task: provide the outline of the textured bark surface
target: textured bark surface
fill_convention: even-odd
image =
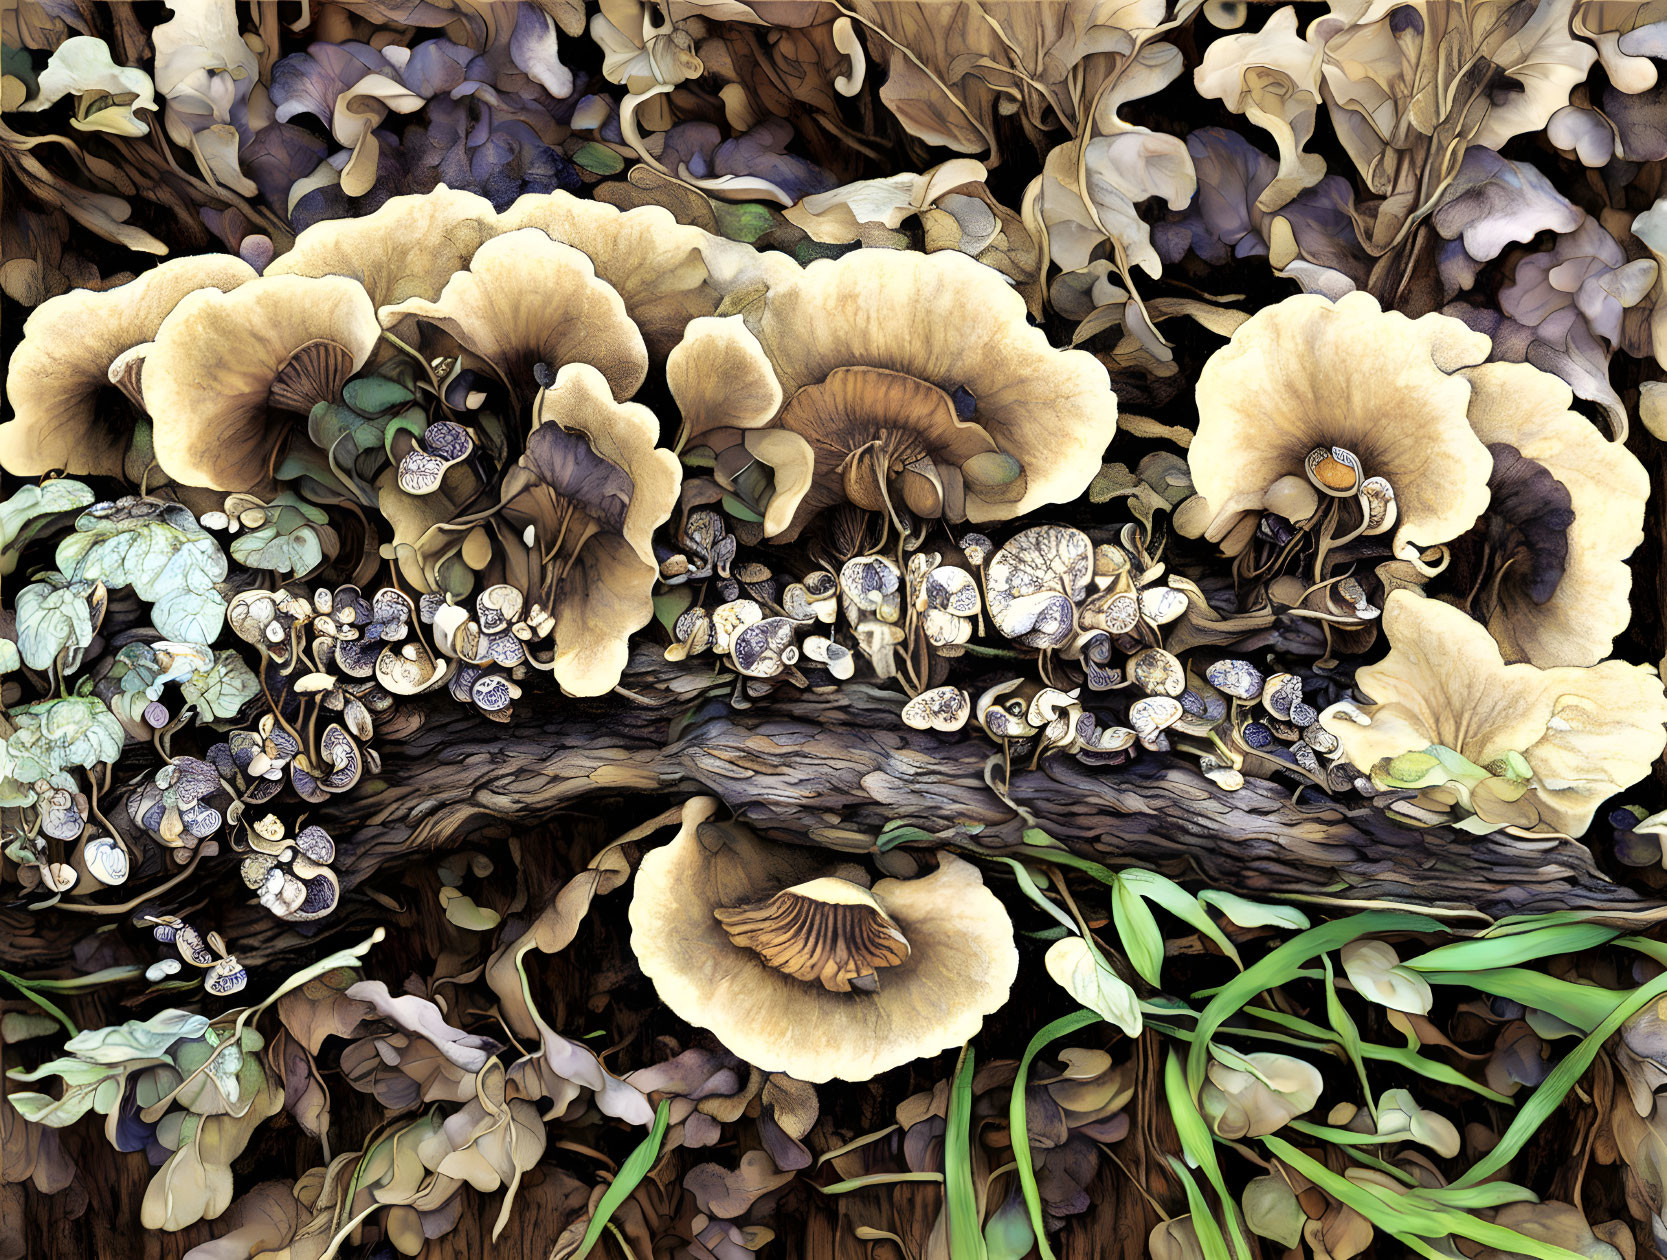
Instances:
[[[926,734],[902,726],[899,693],[854,683],[820,695],[785,689],[740,710],[732,706],[733,675],[714,675],[709,664],[668,665],[648,648],[635,657],[620,694],[581,703],[529,689],[508,725],[492,723],[444,698],[430,700],[423,725],[404,741],[380,741],[382,772],[311,814],[336,836],[344,905],[323,927],[337,929],[386,917],[382,906],[352,891],[365,881],[456,847],[484,828],[525,826],[574,809],[606,811],[621,801],[643,817],[677,799],[708,793],[772,838],[864,852],[893,820],[966,842],[960,824],[977,824],[976,844],[985,850],[1013,850],[1027,826],[1040,826],[1076,854],[1114,865],[1139,865],[1251,896],[1278,894],[1317,898],[1340,908],[1367,901],[1450,912],[1455,927],[1484,925],[1480,917],[1589,908],[1634,926],[1667,915],[1667,903],[1611,881],[1581,842],[1525,840],[1398,827],[1363,800],[1346,807],[1308,793],[1295,803],[1291,785],[1250,779],[1238,793],[1223,793],[1179,756],[1144,754],[1131,765],[1100,769],[1055,754],[1034,770],[1015,764],[1004,796],[991,787],[1005,776],[999,749],[980,733]],[[247,895],[225,855],[211,859],[158,905],[212,899],[218,927],[246,962],[259,964],[298,946],[296,928],[273,918]],[[13,958],[27,966],[62,965],[86,919],[2,909],[0,929],[10,934]]]
[[[1005,799],[991,787],[1005,776],[998,748],[979,733],[944,735],[911,731],[900,722],[898,693],[852,683],[824,695],[785,690],[738,711],[729,704],[730,687],[706,667],[670,666],[640,654],[624,682],[635,701],[617,695],[600,702],[523,700],[508,726],[490,725],[459,709],[438,709],[411,739],[384,747],[381,780],[394,786],[363,799],[334,802],[321,813],[343,847],[338,863],[346,886],[419,853],[445,848],[489,819],[528,822],[580,803],[618,797],[711,795],[774,839],[861,851],[892,820],[951,835],[959,824],[978,824],[977,844],[993,851],[1018,846],[1026,826],[1038,825],[1081,857],[1152,867],[1246,894],[1298,894],[1341,902],[1376,901],[1493,916],[1577,908],[1601,909],[1635,921],[1663,906],[1609,880],[1581,842],[1469,836],[1446,829],[1423,831],[1395,825],[1363,801],[1346,809],[1309,793],[1293,804],[1291,786],[1252,779],[1238,793],[1223,793],[1180,757],[1145,755],[1130,766],[1094,770],[1064,756],[1047,757],[1034,771],[1015,765]]]

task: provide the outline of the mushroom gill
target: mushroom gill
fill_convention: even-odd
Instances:
[[[713,912],[732,941],[757,953],[771,968],[808,983],[817,982],[830,991],[876,990],[878,970],[905,962],[911,950],[896,924],[867,890],[850,881],[828,875],[788,888],[766,899],[733,908],[718,907]]]

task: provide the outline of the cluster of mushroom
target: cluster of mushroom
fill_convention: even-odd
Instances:
[[[1312,585],[1286,574],[1287,604],[1319,619],[1362,624],[1380,614],[1357,570],[1375,562],[1387,659],[1356,672],[1356,687],[1369,701],[1334,705],[1313,725],[1282,718],[1245,727],[1263,757],[1293,728],[1303,728],[1287,752],[1311,776],[1340,781],[1361,766],[1376,788],[1417,794],[1393,807],[1411,821],[1535,835],[1581,835],[1602,800],[1643,778],[1666,742],[1667,701],[1655,670],[1604,659],[1630,618],[1630,554],[1641,541],[1648,477],[1636,458],[1572,409],[1572,393],[1560,380],[1527,364],[1489,363],[1490,339],[1443,314],[1409,319],[1360,292],[1336,300],[1302,294],[1256,313],[1206,365],[1196,390],[1200,420],[1188,457],[1197,496],[1177,510],[1176,527],[1238,554],[1262,537],[1286,558],[1307,540],[1316,558]],[[1392,534],[1387,555],[1361,550],[1357,540]]]
[[[42,778],[32,785],[38,803],[38,829],[20,828],[13,831],[5,855],[17,862],[24,887],[29,888],[32,881],[53,894],[73,894],[93,892],[125,883],[133,867],[129,853],[118,833],[89,832],[91,801],[70,776],[59,774],[56,782]],[[47,841],[58,840],[66,847],[76,845],[74,851],[65,854],[65,860],[52,860]]]
[[[1321,558],[1360,568],[1374,558],[1351,544],[1380,535],[1389,539],[1375,566],[1384,591],[1411,586],[1468,608],[1501,646],[1507,659],[1543,666],[1590,666],[1604,659],[1630,617],[1628,556],[1640,544],[1648,478],[1637,458],[1572,409],[1572,392],[1558,378],[1527,364],[1489,363],[1490,339],[1448,315],[1432,314],[1413,320],[1356,291],[1334,301],[1307,293],[1266,308],[1249,318],[1207,363],[1197,385],[1199,424],[1187,456],[1197,497],[1177,510],[1176,527],[1238,556],[1259,536],[1287,553],[1306,539]],[[1368,621],[1377,612],[1360,588],[1336,613]]]
[[[181,960],[203,971],[203,988],[213,997],[227,997],[241,991],[248,983],[248,974],[219,934],[211,931],[205,936],[178,916],[145,914],[138,921],[141,926],[149,926],[157,943],[173,946],[178,957],[167,955],[146,970],[146,977],[154,984],[181,971]]]
[[[330,866],[335,856],[335,844],[326,829],[316,825],[305,826],[294,837],[288,835],[281,820],[270,813],[247,828],[245,843],[250,852],[240,863],[240,873],[245,885],[256,894],[261,904],[282,920],[303,922],[325,917],[335,908],[340,896],[339,882]]]
[[[764,284],[798,264],[678,223],[656,206],[626,212],[559,193],[526,196],[500,215],[484,198],[443,188],[422,196],[396,197],[365,218],[317,223],[260,274],[238,257],[208,256],[168,261],[131,283],[102,292],[76,291],[42,304],[31,316],[7,377],[16,418],[0,428],[0,458],[16,473],[67,471],[174,482],[180,494],[229,490],[269,504],[284,485],[374,509],[382,554],[397,563],[409,590],[463,599],[485,586],[510,585],[549,613],[555,680],[572,694],[599,695],[617,683],[629,635],[652,617],[653,533],[675,506],[681,473],[648,409],[626,402],[695,316],[712,315],[730,289]]]
[[[1158,752],[1171,747],[1169,732],[1209,739],[1229,714],[1228,700],[1190,674],[1177,655],[1164,646],[1166,630],[1205,604],[1195,585],[1165,569],[1147,550],[1143,532],[1131,522],[1119,532],[1121,543],[1095,542],[1083,531],[1064,525],[1039,525],[1020,531],[998,549],[986,544],[968,552],[983,589],[982,608],[1003,637],[1038,652],[1041,679],[1007,679],[986,689],[976,700],[959,687],[941,684],[918,693],[904,706],[903,721],[914,729],[953,732],[973,720],[1009,753],[1062,751],[1090,764],[1118,764],[1133,756],[1137,746]],[[1082,703],[1084,686],[1092,693],[1135,691],[1122,722],[1109,723]],[[1204,766],[1224,786],[1239,787],[1237,760],[1222,754]]]
[[[683,416],[680,449],[711,467],[713,479],[761,518],[763,537],[787,543],[830,509],[852,507],[917,540],[934,521],[954,525],[1014,519],[1047,504],[1070,501],[1088,485],[1116,428],[1116,401],[1104,366],[1085,352],[1055,349],[1028,320],[1024,301],[999,273],[953,250],[930,254],[887,250],[859,250],[773,279],[763,297],[730,316],[694,320],[666,363],[667,380]]]
[[[781,1072],[799,1081],[864,1080],[904,1063],[965,1043],[1006,1000],[1018,970],[1012,921],[973,865],[945,852],[930,874],[873,881],[866,869],[823,851],[765,841],[739,822],[713,822],[717,801],[700,797],[684,806],[681,829],[671,842],[645,856],[637,872],[630,911],[632,951],[668,1007],[686,1022],[709,1029],[734,1054],[764,1072]]]

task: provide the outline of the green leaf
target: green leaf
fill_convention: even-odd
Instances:
[[[1008,1197],[984,1225],[984,1243],[988,1260],[1024,1260],[1035,1244],[1035,1237],[1022,1195],[1016,1194]]]
[[[243,658],[234,650],[224,649],[214,654],[214,664],[209,670],[196,672],[181,681],[181,691],[186,701],[198,707],[200,712],[199,723],[210,718],[222,720],[234,717],[260,690],[259,680]]]
[[[1663,973],[1624,997],[1614,1008],[1552,1071],[1522,1107],[1501,1139],[1487,1154],[1452,1184],[1460,1188],[1477,1184],[1499,1173],[1556,1109],[1585,1072],[1605,1042],[1636,1012],[1667,993],[1667,973]]]
[[[1180,1054],[1172,1050],[1166,1059],[1164,1083],[1166,1100],[1184,1155],[1201,1169],[1220,1199],[1232,1233],[1233,1255],[1239,1260],[1250,1260],[1250,1247],[1233,1212],[1233,1202],[1215,1154],[1214,1140],[1207,1123],[1187,1087]],[[1202,1213],[1194,1209],[1195,1222],[1200,1216],[1213,1220],[1206,1206]]]
[[[617,174],[624,169],[625,162],[622,156],[608,146],[592,141],[581,145],[572,156],[572,161],[583,169],[599,175],[608,176]]]
[[[61,1096],[56,1098],[46,1094],[32,1091],[16,1091],[7,1094],[7,1099],[26,1120],[53,1128],[65,1127],[77,1121],[93,1107],[98,1085],[66,1086]]]
[[[29,784],[73,766],[88,768],[117,761],[126,736],[118,719],[95,697],[73,696],[39,702],[10,710],[10,716],[18,728],[5,743],[5,759],[11,763],[7,775]]]
[[[0,504],[0,576],[10,574],[15,568],[20,551],[48,516],[89,506],[95,501],[94,492],[81,482],[68,478],[59,478],[40,484],[25,485]]]
[[[233,538],[229,549],[232,559],[247,567],[289,573],[301,578],[313,572],[339,549],[339,540],[334,530],[329,528],[327,513],[286,491],[269,505],[266,524]]]
[[[88,1030],[69,1040],[63,1048],[82,1059],[93,1063],[117,1064],[136,1058],[160,1058],[168,1048],[180,1040],[200,1038],[211,1022],[201,1015],[170,1007],[142,1021],[129,1021],[119,1025]]]
[[[963,1047],[951,1088],[944,1139],[945,1200],[950,1254],[968,1260],[985,1260],[986,1251],[971,1161],[974,1053],[970,1043]]]
[[[1050,975],[1076,1000],[1132,1037],[1140,1036],[1142,1017],[1138,998],[1132,988],[1112,971],[1108,963],[1086,939],[1079,935],[1065,938],[1050,946],[1045,957],[1045,964]]]
[[[1132,889],[1128,881],[1120,878],[1112,889],[1112,904],[1113,920],[1124,950],[1135,970],[1149,984],[1159,988],[1164,947],[1162,934],[1152,913],[1141,896]]]
[[[1378,1228],[1409,1245],[1419,1239],[1440,1239],[1451,1233],[1497,1249],[1507,1254],[1528,1256],[1541,1260],[1579,1260],[1576,1253],[1481,1219],[1469,1213],[1429,1205],[1425,1199],[1400,1194],[1370,1183],[1357,1183],[1339,1175],[1277,1136],[1260,1138],[1269,1151],[1316,1184],[1325,1193],[1358,1212]]]
[[[1251,900],[1223,890],[1209,889],[1199,893],[1199,901],[1218,909],[1235,925],[1244,928],[1275,926],[1299,930],[1307,929],[1310,925],[1306,914],[1295,908]]]
[[[1166,1161],[1184,1189],[1188,1202],[1189,1212],[1188,1216],[1205,1260],[1230,1260],[1226,1241],[1200,1188],[1183,1161],[1168,1155]]]
[[[719,232],[730,239],[751,244],[777,224],[776,214],[763,204],[754,202],[733,203],[714,200],[712,205]]]
[[[1419,972],[1430,983],[1472,988],[1543,1011],[1582,1031],[1588,1031],[1600,1024],[1626,996],[1624,992],[1560,979],[1531,969],[1508,967],[1467,971],[1423,971]]]
[[[401,382],[379,375],[371,375],[347,381],[342,390],[342,398],[346,404],[361,415],[367,417],[378,416],[397,407],[402,407],[417,400],[415,393]]]
[[[1203,898],[1195,896],[1167,877],[1155,872],[1133,869],[1119,873],[1118,879],[1145,898],[1192,926],[1217,945],[1227,957],[1242,969],[1241,959],[1235,947],[1204,909]]]
[[[227,576],[227,561],[219,546],[185,507],[148,498],[96,506],[77,519],[76,532],[61,540],[56,553],[58,568],[70,577],[104,581],[109,588],[131,585],[140,598],[152,603],[152,622],[165,638],[182,642],[213,643],[222,629],[226,603],[215,586]]]
[[[653,605],[656,618],[669,634],[675,636],[675,625],[678,619],[691,603],[693,598],[693,592],[685,585],[672,588],[664,593],[653,597]]]
[[[877,851],[884,852],[903,844],[912,843],[922,844],[931,843],[935,838],[932,834],[914,825],[891,820],[880,832],[875,845]]]
[[[1509,967],[1540,958],[1574,953],[1604,944],[1622,934],[1620,929],[1593,923],[1569,923],[1498,936],[1490,936],[1443,945],[1405,962],[1403,966],[1419,970],[1452,972]]]
[[[67,649],[72,655],[65,663],[66,672],[78,666],[82,652],[92,641],[93,633],[88,596],[94,589],[94,582],[73,581],[58,573],[48,573],[17,593],[15,608],[17,620],[17,645],[23,661],[35,670],[46,671]]]
[[[721,501],[724,511],[738,520],[754,523],[761,523],[764,519],[762,515],[747,505],[734,495],[730,494],[724,494]]]
[[[1366,911],[1308,929],[1275,949],[1223,986],[1201,1013],[1187,1061],[1187,1087],[1195,1097],[1203,1083],[1210,1040],[1224,1022],[1262,992],[1285,983],[1298,974],[1309,960],[1369,933],[1396,931],[1443,933],[1449,929],[1428,916],[1396,911]]]
[[[1287,1249],[1296,1248],[1301,1241],[1303,1225],[1307,1219],[1294,1190],[1278,1175],[1254,1177],[1247,1185],[1242,1198],[1243,1214],[1252,1232],[1277,1242]]]
[[[1019,1063],[1010,1094],[1009,1118],[1014,1160],[1035,1238],[1040,1260],[1057,1260],[1048,1243],[1042,1203],[1035,1174],[1027,1121],[1026,1088],[1030,1066],[1040,1052],[1057,1039],[1099,1021],[1101,1016],[1090,1010],[1081,1010],[1052,1021],[1037,1032],[1027,1046]]]
[[[618,1173],[599,1201],[572,1260],[583,1260],[594,1247],[613,1214],[648,1173],[655,1163],[669,1123],[669,1099],[662,1099],[658,1105],[651,1131],[620,1166]]]

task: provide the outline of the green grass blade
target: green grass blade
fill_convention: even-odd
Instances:
[[[949,1098],[944,1145],[945,1197],[950,1254],[960,1260],[984,1260],[987,1255],[971,1160],[974,1052],[969,1042],[961,1052]]]
[[[1096,1012],[1080,1010],[1050,1022],[1034,1035],[1021,1058],[1012,1088],[1009,1116],[1013,1155],[1024,1199],[1034,1232],[1040,1260],[1056,1260],[1048,1242],[1042,1204],[1037,1184],[1028,1132],[1025,1097],[1029,1069],[1035,1057],[1054,1040],[1102,1020]]]
[[[1545,957],[1572,953],[1602,945],[1622,934],[1622,929],[1596,924],[1571,923],[1538,928],[1513,934],[1459,941],[1437,947],[1402,964],[1416,970],[1453,972],[1510,967]]]
[[[1234,1201],[1228,1189],[1216,1156],[1214,1138],[1190,1091],[1186,1087],[1181,1058],[1178,1052],[1171,1051],[1166,1062],[1164,1083],[1166,1100],[1185,1155],[1200,1168],[1221,1200],[1223,1212],[1232,1233],[1233,1255],[1239,1260],[1250,1260],[1252,1251],[1240,1227]]]
[[[1225,1239],[1200,1188],[1182,1160],[1169,1156],[1167,1162],[1183,1187],[1188,1201],[1190,1217],[1205,1260],[1231,1260]]]
[[[573,1260],[584,1260],[599,1240],[611,1217],[646,1176],[656,1162],[669,1122],[669,1099],[662,1099],[657,1108],[651,1131],[621,1165],[618,1173],[600,1199]]]
[[[1556,1067],[1522,1107],[1497,1145],[1481,1160],[1451,1185],[1456,1188],[1476,1185],[1500,1172],[1544,1122],[1553,1113],[1590,1065],[1604,1043],[1633,1014],[1667,992],[1666,972],[1627,995]]]
[[[1444,933],[1449,929],[1427,916],[1395,911],[1366,911],[1309,929],[1283,943],[1220,989],[1202,1012],[1187,1061],[1186,1080],[1188,1092],[1195,1097],[1202,1086],[1208,1059],[1208,1042],[1224,1022],[1262,992],[1288,982],[1312,959],[1369,933],[1397,931]]]

